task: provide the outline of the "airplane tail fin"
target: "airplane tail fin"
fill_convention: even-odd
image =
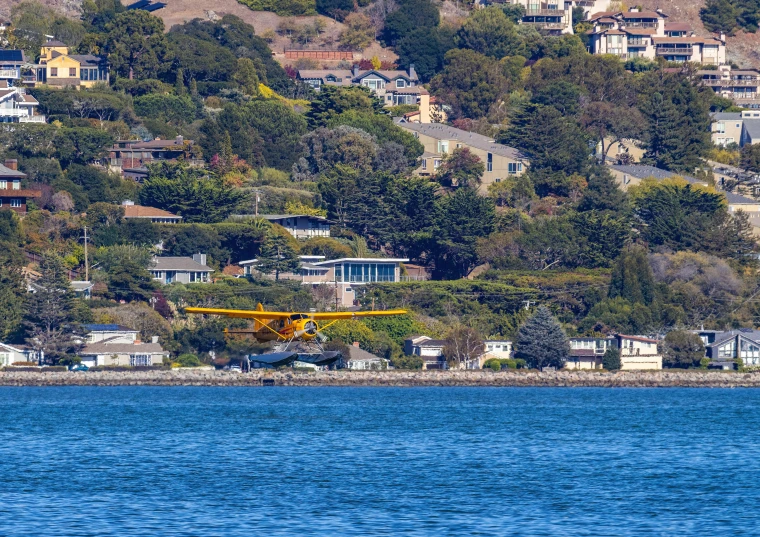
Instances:
[[[256,319],[254,319],[254,331],[258,331],[262,329],[265,325]],[[255,311],[258,311],[263,312],[264,308],[262,304],[258,303],[256,308]]]

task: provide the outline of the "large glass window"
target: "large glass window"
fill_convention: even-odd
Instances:
[[[130,366],[146,366],[151,365],[150,360],[150,355],[146,354],[138,354],[134,355],[130,355]]]
[[[736,355],[736,344],[735,340],[733,340],[719,347],[718,356],[721,358],[734,358]]]
[[[754,344],[742,339],[740,349],[742,350],[740,355],[742,359],[746,359],[750,358],[755,359],[760,358],[760,346]]]

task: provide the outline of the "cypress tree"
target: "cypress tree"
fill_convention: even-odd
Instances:
[[[603,356],[603,366],[605,370],[612,371],[619,370],[621,367],[620,351],[616,348],[608,348],[605,352]]]
[[[655,285],[652,271],[649,265],[645,248],[638,246],[632,246],[622,252],[614,266],[609,289],[609,298],[623,297],[632,303],[639,303],[647,305],[651,305],[655,297]]]
[[[558,322],[546,307],[541,306],[532,317],[527,320],[519,329],[518,334],[515,357],[519,359],[524,359],[529,367],[535,369],[540,369],[544,367],[552,367],[561,368],[565,365],[570,349],[566,335]]]

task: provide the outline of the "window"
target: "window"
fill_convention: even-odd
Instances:
[[[7,189],[7,181],[5,180],[0,180],[0,189]]]
[[[492,153],[488,153],[487,156],[487,167],[486,171],[491,172],[493,171],[493,157]]]
[[[406,85],[405,81],[403,79],[400,79],[396,80],[396,87],[399,88],[404,88]]]
[[[449,141],[447,140],[439,140],[438,143],[438,153],[444,153],[442,154],[448,153],[449,145]]]
[[[22,204],[20,199],[12,199],[10,203],[10,206],[14,208],[19,208],[23,205]]]
[[[440,166],[442,161],[440,160],[442,159],[435,159],[434,162],[434,169],[438,169]]]
[[[498,177],[494,179],[495,184],[496,183],[500,183],[501,182],[501,178],[498,178]]]
[[[69,68],[69,77],[76,77],[76,69],[74,66],[73,68]]]
[[[20,190],[20,180],[14,180],[13,183],[12,189],[15,190]]]
[[[340,282],[344,281],[343,280],[343,267],[341,264],[337,264],[334,269],[335,275],[335,281]]]
[[[427,168],[427,159],[423,159],[422,162],[422,166],[421,166],[423,170],[426,170]]]
[[[733,340],[719,347],[718,354],[719,358],[734,358],[736,354],[736,344],[735,340]]]
[[[511,174],[515,174],[521,172],[522,172],[522,163],[508,163],[508,172]]]
[[[50,76],[53,77],[57,77],[58,75],[58,69],[55,67],[51,67],[50,72]]]
[[[146,366],[151,365],[150,355],[146,354],[137,354],[135,355],[130,355],[130,366]]]
[[[722,122],[718,122],[716,125],[716,131],[714,132],[721,133],[725,133],[725,124]]]
[[[740,124],[738,122],[736,125],[736,128],[740,128]]]

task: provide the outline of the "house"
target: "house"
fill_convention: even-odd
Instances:
[[[467,148],[484,163],[485,170],[481,178],[480,192],[485,193],[489,185],[511,176],[520,176],[526,171],[529,164],[525,156],[516,149],[502,144],[496,143],[494,139],[475,133],[441,124],[407,123],[402,120],[396,120],[397,125],[403,129],[413,134],[424,146],[420,167],[414,172],[418,175],[424,177],[434,175],[446,156],[456,148]]]
[[[208,283],[210,280],[210,275],[213,270],[206,265],[206,254],[199,254],[188,257],[154,257],[150,268],[149,269],[154,279],[165,285],[173,283]]]
[[[114,324],[83,324],[82,327],[86,332],[86,344],[99,343],[133,344],[139,341],[139,331],[133,329],[122,325]]]
[[[20,215],[25,215],[27,211],[27,202],[29,198],[36,198],[41,196],[41,192],[33,190],[25,189],[21,189],[21,182],[27,175],[18,171],[18,164],[16,159],[6,159],[4,165],[0,163],[0,210],[4,209],[8,209],[12,210]]]
[[[360,348],[358,342],[355,342],[348,348],[349,352],[349,356],[345,357],[347,368],[353,370],[385,370],[389,368],[390,361],[384,358],[379,357]]]
[[[12,345],[0,342],[0,367],[10,366],[19,362],[31,362],[38,363],[39,361],[36,351],[26,346],[20,345]]]
[[[70,54],[67,45],[54,39],[50,39],[42,45],[36,77],[35,85],[43,84],[55,87],[90,87],[96,84],[109,82],[109,69],[107,59],[103,56],[97,56],[89,54],[83,55],[76,55]]]
[[[339,306],[347,307],[357,304],[361,296],[360,289],[367,284],[378,283],[396,283],[401,281],[401,264],[409,259],[391,258],[345,258],[330,260],[325,260],[324,256],[300,256],[301,267],[298,273],[280,273],[278,278],[300,281],[302,285],[309,286],[315,289],[321,286],[328,286],[335,289],[335,299]],[[257,259],[242,261],[238,263],[244,270],[244,274],[249,276],[256,272]]]
[[[643,11],[638,8],[631,8],[626,12],[599,12],[591,15],[588,20],[594,27],[588,32],[591,52],[595,54],[612,54],[624,59],[640,57],[653,60],[658,57],[670,62],[691,62],[706,65],[720,65],[726,63],[726,53],[725,36],[713,37],[697,37],[688,24],[668,21],[668,16],[659,9],[652,11]]]
[[[717,69],[699,70],[697,74],[701,80],[701,84],[710,87],[716,94],[733,100],[736,105],[747,108],[760,108],[760,71],[753,69],[735,69],[730,65],[719,65]],[[739,137],[734,138],[738,144]]]
[[[726,146],[734,143],[739,145],[742,141],[743,123],[744,120],[741,113],[732,113],[721,112],[712,114],[711,135],[713,144],[717,146]]]
[[[300,239],[307,239],[313,237],[330,237],[330,227],[334,222],[324,217],[311,215],[260,215],[259,217],[265,219],[274,224],[282,226],[293,236]]]
[[[45,116],[37,113],[36,108],[39,104],[37,100],[31,95],[27,94],[24,88],[9,86],[7,81],[0,79],[0,123],[45,123]]]
[[[87,300],[91,299],[92,291],[94,284],[89,281],[76,280],[70,282],[72,289],[77,297]]]
[[[749,222],[752,226],[752,232],[756,237],[760,236],[760,201],[755,200],[742,195],[724,191],[722,193],[727,200],[729,213],[735,213],[742,210],[748,217]]]
[[[182,217],[161,209],[137,205],[130,201],[124,201],[123,203],[125,219],[147,219],[154,223],[175,224],[181,223]]]
[[[153,366],[163,364],[164,357],[168,357],[168,352],[164,351],[158,342],[158,338],[154,337],[151,343],[143,343],[138,340],[132,343],[97,342],[85,345],[79,353],[82,363],[90,367],[95,366]]]
[[[609,170],[620,187],[625,191],[632,186],[640,184],[644,179],[651,178],[662,180],[678,177],[682,178],[691,185],[696,185],[707,186],[706,182],[687,175],[675,173],[652,166],[637,164],[633,165],[613,165],[609,166]]]
[[[5,81],[9,86],[17,83],[23,80],[23,74],[29,64],[23,50],[13,49],[0,50],[0,80]]]
[[[662,369],[662,357],[658,350],[658,341],[654,339],[639,336],[623,335],[619,334],[614,336],[616,345],[620,350],[621,370],[649,370]]]
[[[109,169],[124,173],[125,170],[140,170],[150,164],[160,162],[174,162],[181,160],[192,165],[202,165],[203,161],[194,157],[195,145],[193,140],[185,140],[181,135],[168,140],[156,139],[148,141],[136,140],[117,140],[110,150],[107,162]]]
[[[760,331],[748,329],[739,329],[728,331],[700,330],[691,332],[699,335],[705,345],[706,357],[713,361],[728,361],[740,358],[745,366],[760,366]]]
[[[443,355],[443,350],[446,344],[444,340],[436,340],[424,335],[413,336],[404,340],[404,354],[411,356],[419,356],[423,361],[423,369],[429,370],[438,369],[447,369],[447,364]]]
[[[525,13],[520,21],[521,24],[530,26],[542,33],[548,35],[573,34],[572,15],[572,8],[567,6],[565,2],[558,2],[555,0],[540,1],[532,0],[519,0],[515,3],[521,4],[525,9]]]
[[[602,368],[602,359],[604,354],[608,348],[617,347],[614,338],[584,337],[574,337],[569,339],[570,347],[570,353],[565,368],[570,369],[598,369]]]

